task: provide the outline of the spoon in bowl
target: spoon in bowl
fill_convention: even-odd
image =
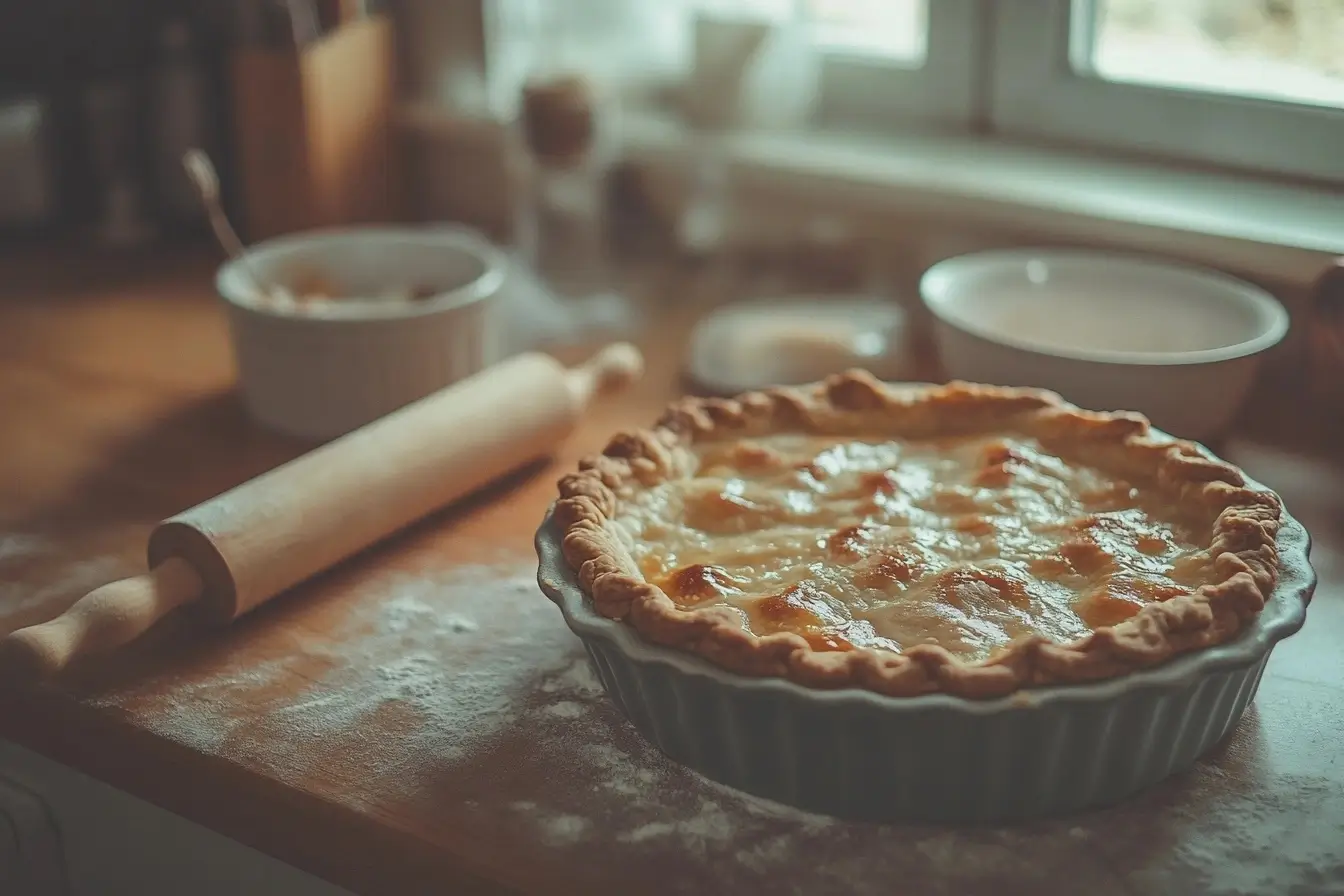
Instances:
[[[192,148],[185,153],[182,160],[185,170],[200,194],[213,231],[219,243],[229,257],[239,261],[249,280],[256,300],[292,308],[297,302],[289,290],[278,284],[265,285],[252,263],[245,248],[224,211],[220,199],[220,187],[217,172],[207,154],[198,148]]]

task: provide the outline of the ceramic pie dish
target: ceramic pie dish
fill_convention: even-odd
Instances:
[[[1229,731],[1251,701],[1273,644],[1300,628],[1313,585],[1306,534],[1269,491],[1195,444],[1170,439],[1136,415],[1084,412],[1046,391],[965,385],[896,388],[854,372],[814,386],[676,403],[652,429],[623,434],[560,483],[560,498],[538,535],[541,585],[585,643],[608,691],[637,727],[673,757],[728,785],[815,811],[874,820],[1003,820],[1111,803],[1188,765]]]

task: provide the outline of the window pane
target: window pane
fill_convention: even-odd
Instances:
[[[819,41],[827,49],[881,57],[915,69],[923,64],[927,50],[927,0],[695,0],[699,9],[723,15],[746,15],[780,21],[796,15],[806,16]]]
[[[923,64],[927,51],[927,0],[806,0],[806,6],[818,33],[819,40],[828,47],[888,57],[915,68]]]
[[[1074,0],[1076,21],[1074,53],[1078,66],[1104,79],[1313,104],[1344,107],[1344,5],[1336,0]]]

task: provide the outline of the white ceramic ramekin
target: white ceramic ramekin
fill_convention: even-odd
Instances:
[[[947,376],[965,381],[1046,388],[1083,407],[1104,410],[1128,409],[1145,414],[1155,425],[1177,436],[1203,441],[1226,433],[1259,369],[1263,353],[1283,340],[1290,322],[1284,306],[1260,288],[1210,270],[1112,253],[1076,250],[1030,249],[981,252],[949,259],[932,266],[921,279],[921,297],[934,318],[935,338]]]
[[[307,440],[329,440],[481,370],[498,357],[497,336],[492,313],[507,279],[507,257],[485,239],[465,228],[372,227],[312,231],[278,238],[252,246],[245,261],[231,261],[220,268],[215,285],[227,308],[244,404],[256,420],[270,429]],[[431,292],[429,297],[410,302],[332,300],[298,305],[258,299],[249,270],[266,282],[298,292],[315,279],[329,284],[343,295],[375,297],[393,289],[410,288]]]

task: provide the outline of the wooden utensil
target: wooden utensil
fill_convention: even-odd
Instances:
[[[110,649],[131,641],[176,607],[194,604],[212,623],[226,624],[274,596],[420,518],[507,473],[548,454],[571,433],[593,396],[622,388],[640,376],[643,359],[632,345],[615,343],[573,370],[540,353],[522,354],[404,408],[165,521],[152,530],[148,546],[149,573],[96,588],[55,620],[15,631],[0,641],[0,658],[34,675],[51,675],[77,655]]]
[[[260,302],[270,301],[283,306],[295,304],[295,297],[287,288],[279,284],[267,284],[251,263],[251,258],[224,211],[220,198],[220,186],[216,169],[206,153],[198,148],[192,148],[185,153],[182,160],[185,171],[199,193],[213,231],[219,243],[229,257],[243,261],[241,267],[251,281],[255,297]]]
[[[1331,407],[1344,407],[1344,258],[1338,258],[1317,279],[1313,292],[1313,305],[1307,333],[1308,345],[1307,357],[1308,373],[1314,393]]]

